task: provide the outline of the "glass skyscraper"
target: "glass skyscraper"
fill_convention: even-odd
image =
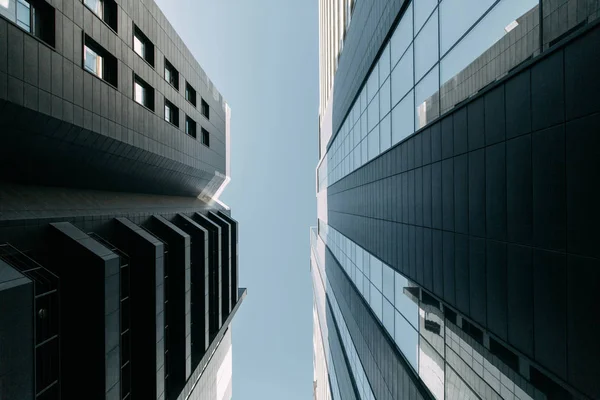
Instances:
[[[600,399],[600,343],[595,332],[600,321],[600,304],[594,295],[600,288],[599,213],[600,193],[594,185],[600,178],[600,96],[597,66],[600,61],[600,6],[596,1],[576,0],[372,0],[319,0],[320,91],[319,126],[319,162],[316,169],[318,221],[310,232],[313,287],[314,399]]]

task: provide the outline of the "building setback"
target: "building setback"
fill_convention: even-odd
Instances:
[[[600,289],[599,214],[600,192],[594,185],[600,178],[600,111],[598,67],[600,60],[599,5],[594,1],[504,0],[406,0],[343,1],[321,0],[319,4],[320,63],[320,159],[317,169],[318,224],[311,231],[311,267],[314,291],[314,399],[600,399],[600,343],[594,330],[599,323],[600,305],[595,295]]]
[[[0,0],[0,399],[104,399],[109,400],[160,399],[231,399],[231,321],[247,292],[238,285],[238,227],[229,208],[217,199],[229,180],[229,107],[153,0]]]

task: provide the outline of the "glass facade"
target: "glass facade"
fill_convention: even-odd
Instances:
[[[322,302],[330,305],[333,318],[342,338],[348,361],[361,399],[375,399],[367,376],[350,335],[325,271],[325,252],[330,251],[348,279],[353,283],[352,289],[359,293],[372,311],[374,317],[412,369],[413,379],[421,379],[434,399],[545,399],[546,395],[531,385],[511,366],[484,346],[485,333],[475,328],[450,308],[426,292],[419,286],[381,261],[336,230],[319,220],[318,235],[315,227],[311,231],[311,262],[315,291]],[[319,312],[324,314],[328,311],[323,306]],[[328,339],[323,336],[323,344]]]
[[[322,190],[360,167],[422,128],[519,64],[540,51],[539,6],[537,0],[444,0],[440,2],[433,0],[421,0],[409,4],[356,97],[341,126],[330,145],[318,170],[318,189]]]

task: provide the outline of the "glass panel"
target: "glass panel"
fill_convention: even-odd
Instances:
[[[414,132],[414,104],[413,91],[410,91],[405,97],[392,111],[392,145],[396,144]]]
[[[380,147],[381,153],[391,147],[391,115],[388,114],[381,122],[379,126],[380,136]]]
[[[480,399],[459,376],[454,371],[449,365],[446,365],[446,380],[445,392],[446,400]]]
[[[486,15],[484,19],[443,58],[441,65],[441,88],[440,92],[441,112],[445,112],[453,106],[501,76],[505,74],[539,50],[539,17],[537,1],[533,0],[502,0]]]
[[[396,312],[395,317],[395,334],[394,338],[397,345],[414,369],[418,371],[417,361],[418,359],[418,334],[416,330],[402,317],[400,313]]]
[[[361,138],[367,137],[366,136],[368,132],[367,129],[367,114],[366,112],[362,114],[360,122],[361,136]]]
[[[439,302],[435,301],[427,301],[428,295],[424,294],[423,299],[420,303],[419,314],[419,331],[421,335],[438,353],[443,354],[444,350],[444,344],[445,326],[443,313],[440,308]]]
[[[145,45],[142,40],[141,40],[136,36],[134,36],[134,51],[143,58],[145,57]]]
[[[379,76],[380,82],[383,82],[389,76],[390,72],[390,47],[389,42],[382,54],[378,63],[379,65]]]
[[[391,105],[390,83],[390,79],[387,79],[380,89],[379,96],[379,104],[380,120],[390,111]]]
[[[145,93],[145,89],[138,82],[134,82],[134,97],[135,101],[143,105],[144,103]]]
[[[422,339],[421,338],[419,356],[419,375],[424,382],[431,391],[436,399],[442,400],[444,397],[444,360],[437,352]]]
[[[361,145],[361,164],[364,165],[368,160],[368,145],[367,143],[368,139],[366,138],[362,140]]]
[[[30,4],[21,0],[17,0],[17,24],[23,29],[29,32],[31,31],[31,19]]]
[[[418,300],[410,291],[413,286],[408,280],[398,273],[395,273],[395,307],[410,323],[416,330],[418,327]]]
[[[384,326],[392,338],[394,338],[394,330],[395,326],[394,317],[395,311],[392,305],[389,301],[384,298],[383,301],[383,322]]]
[[[380,153],[379,140],[379,126],[378,126],[368,134],[368,160],[372,160],[374,158]]]
[[[400,59],[411,42],[413,35],[413,25],[412,2],[408,7],[397,27],[395,30],[391,39],[391,65],[392,69]]]
[[[368,130],[369,132],[378,124],[380,119],[379,116],[379,96],[376,96],[371,102],[369,105],[368,110]]]
[[[376,66],[371,72],[367,82],[367,101],[371,101],[375,96],[379,87],[378,67]]]
[[[85,69],[100,77],[104,76],[103,75],[102,64],[102,57],[88,47],[84,45],[84,65]]]
[[[371,256],[371,262],[370,279],[377,289],[382,290],[382,266],[383,268],[382,262],[374,257]]]
[[[413,2],[415,4],[414,9],[414,29],[415,35],[417,34],[438,3],[438,0],[417,0]]]
[[[164,108],[165,114],[165,119],[167,122],[171,122],[171,111],[169,106],[165,104],[165,110]]]
[[[370,299],[369,303],[376,316],[377,316],[380,321],[383,321],[382,308],[382,293],[377,290],[373,284],[370,284]]]
[[[415,97],[415,129],[417,130],[424,126],[439,116],[439,67],[437,66],[416,86]]]
[[[393,303],[394,301],[394,271],[388,266],[384,264],[383,267],[383,283],[382,281],[383,289],[383,293],[385,297]]]
[[[100,0],[84,0],[84,3],[93,11],[99,16],[102,18],[103,16],[103,12],[102,1]]]
[[[440,17],[440,33],[441,41],[440,46],[441,50],[441,54],[444,54],[489,8],[496,0],[443,0],[439,7]],[[459,12],[456,10],[462,10]]]
[[[423,75],[438,61],[438,32],[437,9],[430,19],[415,39],[415,78],[418,82]]]
[[[392,106],[397,104],[414,85],[413,74],[413,48],[412,44],[392,72],[391,76]]]
[[[445,82],[454,76],[486,51],[495,43],[507,34],[507,26],[525,14],[539,3],[535,0],[503,0],[459,43],[444,59],[441,72],[442,82]]]

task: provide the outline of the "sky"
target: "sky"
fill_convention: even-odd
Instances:
[[[248,287],[248,294],[233,322],[233,400],[312,399],[312,294],[309,259],[309,227],[316,224],[315,173],[318,155],[318,1],[311,0],[155,0],[175,29],[231,107],[231,181],[221,198],[232,209],[232,215],[239,223],[239,261],[240,287]]]

